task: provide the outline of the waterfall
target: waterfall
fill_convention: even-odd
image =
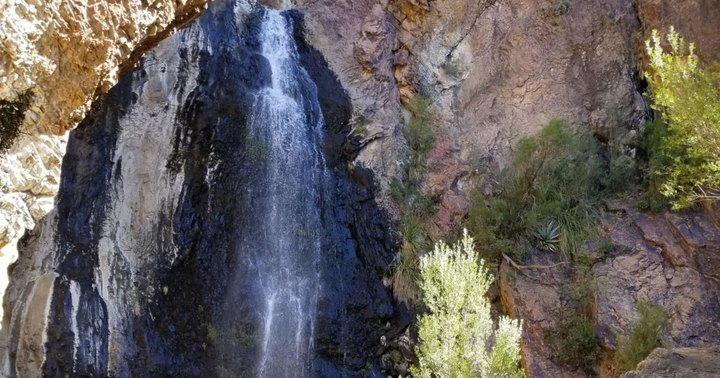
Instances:
[[[272,11],[245,0],[214,0],[199,18],[146,53],[93,108],[79,126],[70,133],[56,206],[23,241],[6,296],[6,316],[0,336],[0,376],[107,376],[118,377],[207,376],[273,377],[354,376],[374,365],[380,337],[389,333],[396,314],[391,295],[379,277],[392,261],[394,245],[384,213],[373,199],[372,171],[348,164],[346,137],[352,113],[351,100],[321,54],[302,38],[302,15],[298,10]]]
[[[292,33],[291,21],[278,10],[266,10],[262,22],[260,40],[262,47],[262,55],[271,63],[271,85],[258,92],[251,113],[247,147],[251,150],[261,166],[261,179],[249,185],[251,207],[254,211],[260,231],[241,243],[243,256],[252,256],[257,275],[257,286],[264,305],[261,317],[263,323],[259,331],[259,357],[257,373],[263,377],[307,376],[313,347],[314,316],[319,288],[319,263],[323,230],[320,211],[326,173],[322,154],[319,149],[323,122],[315,85],[301,66]]]

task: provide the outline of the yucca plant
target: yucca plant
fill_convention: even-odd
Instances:
[[[542,250],[554,252],[558,252],[558,248],[560,241],[560,226],[554,220],[547,223],[546,225],[538,227],[533,236],[535,237],[536,241],[536,247]]]

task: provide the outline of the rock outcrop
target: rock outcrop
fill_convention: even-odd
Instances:
[[[77,375],[84,376],[256,376],[263,343],[267,298],[263,298],[260,258],[270,251],[247,248],[262,233],[272,238],[278,230],[266,229],[260,220],[273,214],[260,205],[275,193],[265,178],[270,169],[268,154],[282,155],[283,150],[271,150],[251,127],[262,129],[263,119],[256,120],[259,92],[268,91],[272,72],[259,40],[264,9],[251,2],[217,1],[191,25],[148,52],[92,110],[70,137],[55,209],[43,219],[40,226],[21,240],[19,260],[11,267],[11,282],[7,291],[2,332],[3,376]],[[305,224],[309,219],[284,216],[288,231],[301,240],[309,234],[323,256],[310,272],[322,288],[316,296],[316,312],[292,319],[312,322],[311,376],[357,376],[360,370],[378,371],[382,335],[396,331],[395,318],[402,318],[381,278],[392,260],[394,244],[386,217],[373,200],[373,174],[358,168],[350,172],[342,143],[349,132],[350,101],[319,53],[303,40],[301,13],[289,10],[282,16],[295,26],[297,64],[283,68],[307,72],[288,95],[304,110],[308,125],[325,128],[326,142],[312,147],[327,157],[314,163],[328,166],[322,181],[308,183],[323,194],[305,204],[285,203],[295,215],[303,205],[321,213],[322,224]],[[285,245],[285,253],[303,252],[298,245]],[[282,334],[271,343],[285,342],[290,335]]]
[[[146,50],[198,15],[205,7],[207,0],[143,1],[121,1],[111,2],[55,0],[51,1],[23,1],[11,0],[0,5],[0,104],[18,113],[13,115],[21,121],[11,123],[10,117],[3,112],[0,118],[0,147],[0,161],[0,292],[7,286],[6,267],[18,257],[15,245],[25,231],[32,228],[52,207],[52,199],[57,192],[60,176],[60,163],[65,152],[67,136],[63,134],[79,122],[94,100],[107,91],[117,80],[119,72],[132,66]],[[18,101],[26,96],[29,101],[27,106],[18,107]]]
[[[24,132],[61,135],[82,119],[91,102],[114,85],[122,68],[128,68],[151,46],[169,35],[173,30],[194,18],[204,7],[208,0],[184,0],[141,2],[132,1],[106,2],[57,0],[53,1],[22,0],[3,3],[0,19],[0,38],[2,49],[0,57],[0,99],[15,100],[20,94],[30,91],[33,95],[32,105],[25,116]]]
[[[609,201],[602,223],[607,235],[607,246],[602,250],[594,245],[591,285],[593,317],[602,352],[595,371],[601,376],[616,376],[612,359],[620,338],[629,334],[638,317],[637,302],[641,300],[664,307],[669,315],[668,330],[662,336],[670,346],[716,348],[720,343],[720,283],[718,279],[720,248],[720,228],[716,221],[717,210],[711,208],[707,210],[696,209],[658,214],[647,214],[636,211],[633,203]],[[501,299],[506,312],[525,320],[523,338],[523,365],[530,376],[575,377],[584,373],[558,363],[547,333],[553,329],[558,314],[568,308],[563,295],[573,284],[574,271],[569,264],[556,265],[559,259],[537,251],[527,263],[548,267],[540,269],[516,269],[506,262],[502,264],[500,274]],[[670,370],[660,375],[660,370],[652,370],[647,376],[674,376]],[[720,374],[720,369],[700,371]]]
[[[656,349],[642,362],[638,365],[638,370],[625,373],[620,378],[681,377],[712,378],[717,377],[720,372],[720,347],[714,346],[715,347],[697,348],[692,347],[667,349],[661,348]]]
[[[617,346],[619,336],[627,335],[638,317],[637,302],[642,299],[666,309],[669,315],[668,336],[674,346],[685,347],[720,345],[720,283],[717,272],[720,268],[720,230],[713,220],[714,212],[690,210],[660,214],[645,214],[637,212],[632,206],[613,206],[609,209],[614,212],[605,220],[609,238],[614,247],[594,265],[595,295],[597,330],[604,348],[614,350]]]

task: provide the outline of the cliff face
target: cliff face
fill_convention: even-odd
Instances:
[[[6,267],[18,256],[14,245],[26,229],[30,229],[53,207],[52,200],[58,189],[61,159],[65,152],[67,136],[61,136],[80,121],[92,102],[109,89],[117,80],[118,73],[134,63],[144,51],[199,14],[204,8],[206,0],[93,2],[95,1],[8,1],[0,5],[0,110],[2,120],[0,124],[0,265],[0,290],[7,286]]]
[[[243,364],[213,349],[211,335],[223,292],[218,286],[232,274],[226,269],[230,240],[211,229],[231,231],[242,220],[218,218],[221,208],[232,200],[213,201],[218,192],[235,189],[219,182],[205,182],[203,167],[213,162],[216,144],[232,143],[241,150],[258,151],[224,126],[209,126],[211,117],[241,117],[225,96],[244,96],[254,89],[205,88],[214,80],[250,80],[247,86],[259,85],[267,71],[250,69],[258,47],[241,32],[246,55],[233,64],[204,59],[217,53],[216,28],[229,9],[218,6],[207,12],[204,27],[195,25],[160,45],[90,114],[72,137],[64,164],[61,194],[53,205],[67,139],[43,134],[60,134],[80,120],[90,103],[111,87],[120,68],[129,68],[148,47],[197,14],[204,0],[107,4],[12,2],[0,17],[0,42],[8,54],[0,58],[0,106],[20,108],[23,93],[32,93],[20,127],[26,132],[0,160],[0,247],[7,243],[1,266],[14,260],[14,241],[42,219],[42,227],[25,237],[5,307],[10,309],[2,329],[8,341],[6,370],[29,374],[74,369],[74,361],[127,375],[135,368],[126,362],[141,355],[160,369],[202,371],[220,358],[232,368]],[[429,99],[437,141],[428,155],[423,191],[443,193],[430,235],[437,240],[460,223],[469,206],[468,195],[473,189],[492,190],[492,173],[504,166],[518,138],[533,134],[554,118],[564,118],[575,126],[589,129],[602,141],[633,154],[635,136],[642,131],[649,108],[642,95],[642,43],[652,29],[673,25],[689,40],[697,41],[699,57],[708,62],[720,58],[720,7],[712,0],[574,0],[442,1],[420,0],[272,0],[259,2],[273,7],[294,6],[304,17],[305,30],[295,30],[304,65],[313,76],[328,127],[324,156],[340,171],[335,190],[345,195],[334,199],[337,242],[343,251],[337,263],[343,268],[327,273],[327,278],[351,277],[338,295],[325,301],[320,363],[329,374],[362,369],[366,359],[377,362],[389,343],[403,350],[384,354],[379,363],[402,371],[412,357],[407,334],[392,340],[407,322],[390,320],[399,314],[379,280],[388,271],[394,240],[383,213],[395,211],[387,189],[409,158],[409,149],[403,136],[409,99],[418,95]],[[651,298],[679,315],[672,319],[672,339],[681,346],[720,343],[717,321],[718,305],[702,298],[718,291],[713,259],[720,239],[709,215],[688,213],[649,217],[621,206],[605,223],[614,251],[594,261],[596,321],[604,350],[611,355],[619,335],[629,332],[638,298]],[[543,332],[553,325],[553,312],[562,307],[562,286],[575,275],[571,268],[522,275],[503,265],[500,296],[506,310],[526,320],[523,349],[525,366],[531,375],[574,376],[582,373],[554,362]],[[73,346],[80,357],[42,348],[49,337],[55,343]],[[195,324],[179,315],[189,302],[199,310]],[[187,116],[219,99],[219,106],[198,112],[209,118],[188,123]],[[245,323],[232,329],[249,341],[254,327]],[[85,342],[72,337],[80,323],[92,337]],[[174,177],[162,167],[182,166],[182,174]],[[190,90],[194,85],[207,89],[200,95]],[[536,255],[539,264],[556,262]],[[252,347],[233,345],[253,355]],[[103,223],[86,230],[86,222]],[[170,307],[167,318],[156,314]],[[597,372],[612,375],[607,366]]]
[[[473,190],[492,190],[492,176],[486,174],[502,167],[519,137],[533,134],[553,118],[565,118],[577,127],[590,129],[602,141],[633,155],[635,142],[650,112],[642,78],[644,42],[654,28],[663,30],[672,25],[688,40],[696,41],[700,58],[707,62],[715,60],[720,49],[715,31],[720,29],[720,8],[712,1],[677,2],[660,0],[624,1],[454,1],[393,0],[387,1],[296,1],[307,17],[308,39],[323,52],[353,100],[355,120],[365,131],[365,140],[357,159],[375,170],[385,186],[409,155],[402,136],[404,105],[414,94],[429,98],[434,115],[435,145],[429,153],[423,190],[444,193],[430,232],[437,239],[459,224],[469,207],[468,193]],[[612,255],[595,261],[592,273],[596,321],[603,351],[597,374],[612,376],[611,358],[619,336],[627,334],[637,317],[636,302],[643,297],[660,304],[673,312],[671,337],[678,346],[712,345],[720,342],[717,333],[717,304],[713,299],[718,289],[715,277],[706,268],[717,251],[717,230],[706,214],[686,213],[654,217],[631,212],[608,222],[609,238],[614,246]],[[563,290],[574,278],[575,270],[560,268],[547,271],[513,272],[513,268],[503,263],[500,296],[506,311],[526,320],[523,347],[524,365],[531,376],[577,376],[585,373],[557,363],[546,333],[564,304]],[[558,261],[544,256],[534,256],[528,264],[552,265]],[[689,241],[687,232],[700,238]]]
[[[467,207],[463,187],[475,186],[483,179],[473,173],[503,166],[511,149],[521,136],[532,134],[553,118],[564,118],[577,126],[590,128],[602,138],[617,144],[628,143],[643,125],[645,106],[636,85],[639,78],[636,50],[640,35],[640,24],[631,2],[622,0],[606,2],[584,1],[480,1],[436,2],[398,1],[376,2],[299,1],[297,6],[307,14],[310,42],[322,51],[353,99],[356,119],[363,124],[369,142],[359,154],[359,160],[374,168],[382,178],[391,178],[407,154],[402,137],[402,103],[417,94],[431,99],[437,141],[428,158],[426,190],[445,192],[433,232],[437,238],[458,223]],[[337,39],[350,41],[338,46]]]
[[[15,100],[19,95],[28,91],[33,92],[33,100],[25,122],[24,131],[51,134],[62,134],[81,120],[91,101],[107,91],[116,81],[121,66],[129,66],[151,45],[164,38],[176,28],[196,16],[203,8],[206,0],[186,0],[155,2],[126,2],[58,1],[12,1],[4,4],[0,18],[0,37],[3,53],[0,57],[0,99]]]
[[[358,169],[350,173],[341,142],[349,131],[350,101],[320,55],[302,40],[302,15],[293,11],[274,16],[293,26],[281,31],[267,29],[266,10],[249,2],[218,1],[193,24],[151,50],[92,110],[70,137],[55,209],[20,244],[20,259],[12,266],[2,329],[3,376],[78,375],[101,376],[239,376],[282,371],[288,366],[313,376],[341,376],[367,369],[366,363],[376,363],[380,337],[396,330],[400,314],[381,278],[392,259],[392,239],[384,215],[372,200],[372,174]],[[276,65],[278,51],[266,47],[269,32],[286,33],[289,58]],[[264,357],[269,350],[311,341],[313,354]],[[327,139],[298,145],[315,126]],[[271,120],[281,121],[279,135],[271,133]],[[290,85],[280,96],[271,85]],[[307,326],[312,331],[291,333]]]

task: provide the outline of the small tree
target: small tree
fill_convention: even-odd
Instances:
[[[700,67],[692,42],[687,47],[684,40],[671,26],[666,38],[671,50],[665,51],[662,46],[662,40],[657,30],[653,30],[652,39],[646,41],[646,49],[650,59],[650,71],[646,74],[655,108],[661,111],[666,125],[656,124],[655,127],[666,126],[664,130],[651,130],[652,135],[660,133],[656,146],[651,146],[651,180],[659,192],[672,200],[674,209],[684,207],[698,199],[712,197],[717,199],[720,186],[720,72],[717,65],[706,68]]]
[[[420,344],[417,350],[419,366],[413,369],[413,375],[421,377],[524,377],[524,373],[519,367],[522,321],[501,317],[497,331],[493,329],[493,322],[490,312],[490,304],[485,296],[493,279],[488,273],[483,260],[478,260],[474,247],[474,241],[465,230],[461,242],[451,246],[439,241],[431,253],[420,258],[420,284],[429,312],[419,318],[419,332]]]

